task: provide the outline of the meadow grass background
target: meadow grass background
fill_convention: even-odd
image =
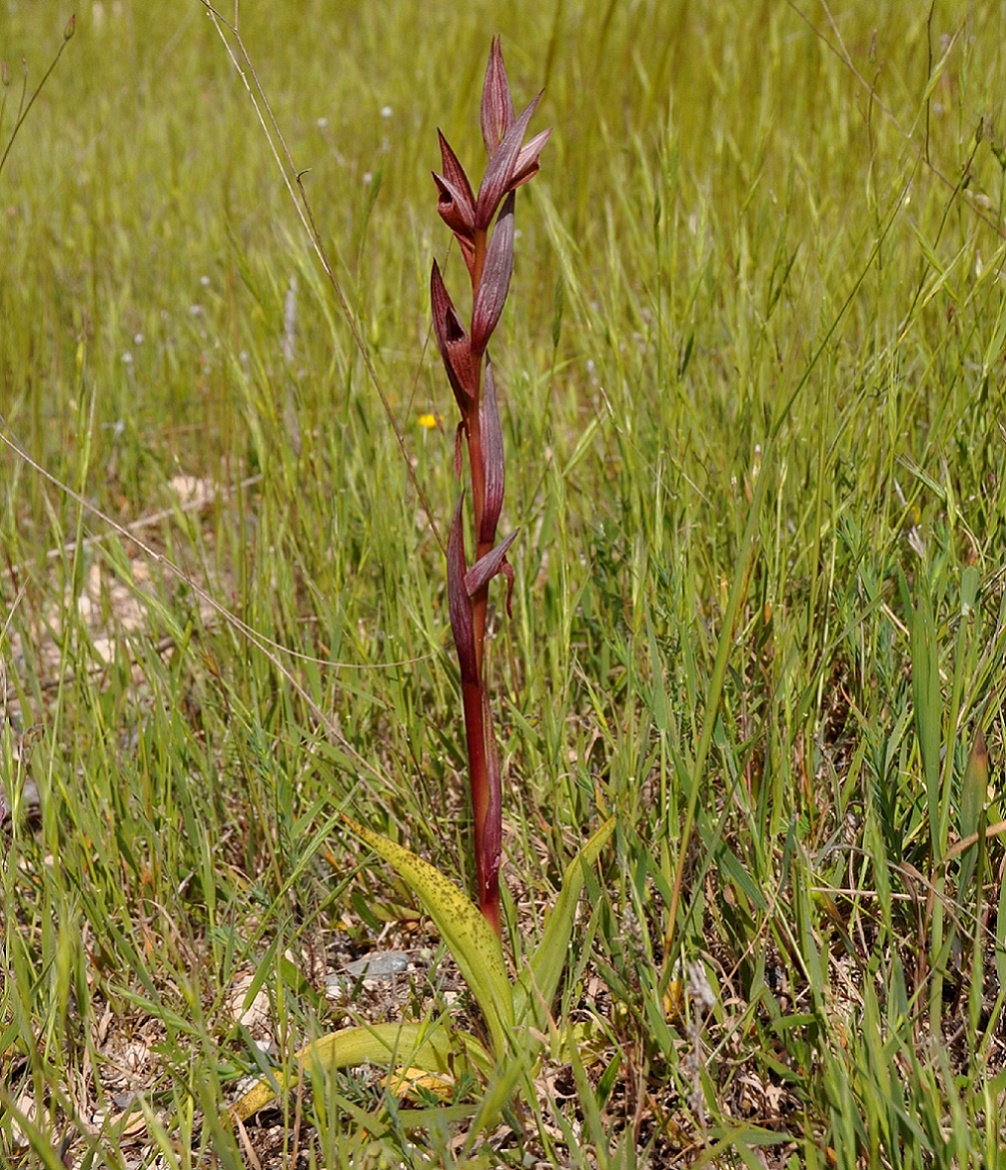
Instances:
[[[504,527],[518,527],[513,621],[498,602],[491,653],[502,739],[509,942],[535,938],[565,861],[603,814],[618,814],[617,837],[594,878],[558,1016],[578,1024],[577,1040],[493,1140],[464,1148],[470,1165],[1000,1166],[1006,1099],[1001,844],[944,857],[975,817],[961,789],[978,729],[990,745],[990,788],[972,754],[985,824],[1000,823],[1003,682],[1006,8],[994,3],[631,2],[349,3],[241,4],[240,30],[307,188],[319,229],[441,534],[454,505],[452,400],[429,340],[428,269],[449,243],[435,210],[436,126],[477,174],[479,94],[491,34],[500,33],[517,102],[547,87],[534,127],[554,126],[539,178],[518,196],[515,282],[493,349],[509,465]],[[411,936],[407,892],[334,826],[341,806],[468,883],[465,764],[441,550],[362,359],[297,219],[239,77],[198,0],[79,2],[76,32],[0,172],[0,401],[5,433],[69,492],[6,447],[1,457],[3,781],[15,805],[34,783],[41,814],[16,810],[3,837],[0,1150],[12,1164],[56,1166],[64,1138],[78,1165],[246,1165],[253,1156],[217,1119],[257,1054],[236,1016],[261,986],[270,1000],[277,1060],[346,1019],[322,994],[330,958]],[[339,1166],[454,1164],[458,1151],[447,1119],[414,1130],[371,1078],[338,1076],[248,1132],[264,1163]],[[0,0],[0,55],[12,66],[0,136],[3,151],[18,107],[23,54],[30,92],[58,49],[70,8],[47,0]],[[290,280],[297,289],[293,355],[282,346]],[[136,532],[120,537],[90,507]]]

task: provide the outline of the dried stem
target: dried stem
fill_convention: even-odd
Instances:
[[[27,62],[22,58],[22,89],[18,112],[10,137],[0,156],[0,171],[1,173],[15,141],[33,105],[55,69],[67,44],[75,33],[75,15],[72,14],[64,28],[63,37],[55,56],[39,83],[26,101],[27,87]],[[0,65],[0,77],[5,92],[10,79],[7,64],[4,60]],[[0,105],[0,128],[2,128],[2,115],[6,102],[6,91]]]

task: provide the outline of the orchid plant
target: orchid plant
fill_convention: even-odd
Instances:
[[[477,1075],[488,1085],[472,1130],[491,1125],[520,1081],[530,1071],[548,1036],[558,1037],[550,1011],[566,961],[576,907],[588,867],[594,864],[615,828],[613,817],[597,828],[565,870],[563,883],[539,942],[514,979],[508,973],[501,940],[499,873],[502,841],[502,790],[484,659],[489,582],[500,573],[506,578],[508,611],[514,575],[506,557],[516,533],[497,541],[505,484],[503,437],[488,346],[506,302],[513,270],[515,191],[537,174],[540,154],[551,132],[546,130],[523,142],[540,93],[516,117],[498,37],[492,41],[481,101],[481,129],[489,161],[476,196],[458,157],[440,132],[441,172],[435,174],[439,214],[457,239],[471,285],[471,315],[467,329],[447,290],[439,265],[433,262],[430,286],[434,329],[441,358],[461,416],[455,435],[454,466],[460,479],[467,447],[475,558],[469,563],[464,536],[464,491],[455,508],[447,546],[447,576],[449,616],[459,664],[471,788],[478,907],[440,871],[414,853],[343,814],[344,825],[395,869],[429,914],[458,965],[485,1020],[488,1044],[439,1020],[413,1024],[389,1023],[347,1028],[312,1042],[298,1053],[295,1072],[257,1084],[230,1108],[238,1120],[250,1116],[312,1067],[335,1068],[364,1062],[393,1063],[405,1071],[392,1082],[397,1095],[407,1091],[406,1080],[422,1078],[423,1088],[450,1092],[462,1071]]]
[[[540,154],[552,131],[544,129],[525,145],[523,140],[541,94],[536,95],[516,119],[499,40],[493,39],[481,102],[481,130],[489,161],[476,198],[464,170],[443,134],[438,131],[443,173],[433,175],[439,193],[438,212],[457,239],[471,282],[472,310],[470,328],[466,330],[446,288],[436,260],[431,269],[431,301],[438,348],[461,415],[455,437],[455,471],[461,477],[462,439],[467,444],[476,560],[468,567],[463,534],[463,496],[455,509],[447,551],[447,575],[450,619],[460,667],[472,803],[478,902],[486,921],[500,934],[501,781],[486,680],[484,646],[489,581],[502,571],[508,581],[508,612],[514,575],[505,557],[516,532],[497,544],[497,529],[503,503],[505,479],[503,442],[492,367],[486,347],[499,321],[508,293],[513,267],[515,190],[537,174]]]

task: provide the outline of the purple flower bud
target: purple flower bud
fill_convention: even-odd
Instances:
[[[522,148],[516,161],[510,187],[513,190],[529,181],[539,170],[538,158],[549,138],[551,133],[551,127],[539,133],[527,144]]]
[[[465,171],[443,134],[438,128],[438,135],[441,151],[443,176],[464,198],[474,218],[474,196]]]
[[[469,338],[448,294],[441,275],[438,264],[434,261],[431,276],[431,299],[435,331],[443,363],[463,417],[467,414],[476,400],[478,371],[473,361]]]
[[[508,292],[513,269],[514,209],[515,196],[511,193],[507,198],[492,234],[487,250],[483,269],[473,308],[471,348],[476,356],[482,355],[498,323]]]
[[[528,105],[506,133],[490,160],[483,178],[476,203],[475,224],[477,230],[486,230],[491,222],[501,200],[511,188],[516,164],[521,151],[522,142],[532,115],[541,97],[540,92]]]
[[[474,205],[466,203],[463,195],[448,180],[432,171],[432,176],[439,190],[438,213],[455,234],[470,239],[474,229]]]
[[[433,173],[433,177],[439,191],[438,212],[459,239],[467,260],[474,252],[473,237],[475,213],[475,200],[466,173],[442,133],[438,129],[442,158],[443,175]]]
[[[485,77],[481,108],[481,129],[487,153],[490,159],[514,121],[514,113],[511,95],[500,45],[500,37],[493,38]]]

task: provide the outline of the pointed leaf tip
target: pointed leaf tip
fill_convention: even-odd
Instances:
[[[465,590],[469,596],[473,596],[496,575],[501,572],[505,572],[508,567],[505,560],[507,552],[518,535],[518,531],[514,531],[499,544],[477,561],[465,575],[464,580]]]
[[[453,185],[466,193],[470,201],[474,204],[474,196],[466,172],[442,132],[438,128],[438,137],[441,150],[443,174]]]

